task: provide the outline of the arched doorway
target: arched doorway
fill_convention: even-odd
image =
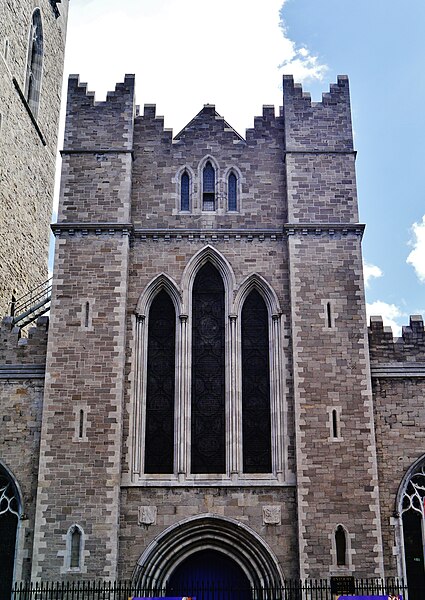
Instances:
[[[139,559],[133,575],[133,583],[138,589],[149,591],[149,595],[157,595],[186,596],[192,594],[199,600],[246,600],[253,597],[252,590],[268,590],[268,594],[282,586],[283,576],[276,558],[271,549],[263,539],[246,525],[234,519],[209,514],[205,514],[178,522],[167,529],[148,546]],[[234,592],[225,596],[226,589]]]
[[[425,459],[423,456],[408,472],[402,484],[399,495],[399,503],[401,510],[403,538],[405,572],[409,589],[409,600],[422,600],[425,587]]]
[[[13,581],[15,558],[16,538],[19,515],[20,504],[18,491],[11,476],[5,468],[0,464],[0,598],[5,598],[10,597]]]
[[[231,558],[216,550],[202,550],[192,554],[180,563],[172,573],[167,583],[166,590],[166,596],[194,596],[199,600],[229,600],[233,599],[242,600],[249,600],[252,596],[250,583],[242,568]]]

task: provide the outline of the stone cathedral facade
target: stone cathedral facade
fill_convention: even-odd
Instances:
[[[278,115],[267,105],[243,138],[208,104],[176,135],[165,128],[153,105],[145,105],[142,115],[135,104],[133,76],[128,76],[101,103],[72,75],[69,81],[58,221],[52,227],[56,242],[50,322],[42,316],[24,341],[8,319],[3,319],[0,353],[2,420],[0,456],[4,480],[11,482],[3,495],[14,552],[15,578],[44,581],[82,579],[130,579],[141,584],[167,587],[200,574],[269,588],[291,578],[408,576],[411,582],[424,582],[423,513],[425,470],[425,335],[422,317],[414,316],[396,340],[378,317],[366,325],[361,246],[363,227],[359,222],[348,79],[341,76],[317,104],[288,75],[283,78],[283,105]]]

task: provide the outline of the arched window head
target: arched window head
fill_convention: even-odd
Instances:
[[[82,528],[74,523],[69,529],[67,535],[67,541],[66,564],[68,569],[75,570],[81,570],[83,566],[84,535]]]
[[[237,211],[237,178],[234,172],[230,172],[228,179],[228,211]]]
[[[181,177],[181,204],[180,209],[183,211],[190,211],[190,178],[188,172],[185,170]]]
[[[340,525],[336,528],[335,535],[335,540],[336,554],[337,566],[346,566],[347,562],[347,546],[346,533],[343,527]]]
[[[202,211],[212,211],[216,210],[215,178],[215,171],[210,161],[208,161],[205,166],[203,172],[203,192]]]
[[[16,535],[20,510],[18,492],[8,472],[0,466],[0,568],[0,598],[11,598],[11,592],[15,560]]]
[[[32,113],[36,117],[38,112],[40,97],[42,73],[43,53],[43,34],[40,8],[33,11],[29,40],[27,59],[27,67],[25,85],[25,96]]]

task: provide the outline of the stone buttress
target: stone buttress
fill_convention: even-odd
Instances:
[[[83,533],[83,550],[78,577],[107,580],[116,579],[118,540],[122,391],[125,348],[125,316],[129,243],[130,199],[134,109],[134,77],[129,75],[104,102],[96,102],[75,76],[70,76],[64,145],[60,205],[58,222],[53,228],[56,238],[54,279],[47,361],[33,562],[33,579],[49,580],[70,572],[69,530],[76,524]]]
[[[355,172],[355,154],[353,148],[348,79],[341,76],[319,103],[315,103],[290,76],[284,76],[285,159],[287,182],[288,222],[285,228],[288,238],[293,356],[300,570],[300,577],[325,577],[332,575],[380,576],[383,572],[377,468],[367,339],[361,250],[362,226],[358,224]],[[345,533],[347,565],[337,565],[335,534],[340,525]]]

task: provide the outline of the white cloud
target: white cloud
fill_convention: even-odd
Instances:
[[[326,68],[305,46],[299,47],[288,36],[278,14],[285,0],[215,0],[214,5],[192,0],[124,0],[119,3],[111,0],[73,0],[70,9],[65,72],[80,73],[82,81],[88,81],[90,89],[96,91],[98,99],[105,96],[106,91],[114,89],[115,83],[123,80],[124,73],[135,73],[137,101],[141,104],[155,102],[159,105],[157,113],[165,116],[166,126],[177,132],[207,103],[215,104],[218,112],[242,134],[252,125],[254,116],[261,114],[262,104],[281,105],[281,81],[283,72],[293,74],[296,82],[323,78]]]
[[[372,278],[378,278],[382,277],[383,273],[381,269],[378,266],[374,265],[364,262],[363,266],[365,285],[365,287],[368,287]]]
[[[366,311],[368,322],[371,316],[381,316],[383,320],[384,326],[390,326],[395,337],[401,336],[401,330],[402,324],[398,323],[397,320],[406,316],[396,305],[387,303],[383,301],[374,301],[376,302],[366,304]]]
[[[413,247],[413,249],[408,256],[406,262],[414,267],[418,279],[423,283],[425,283],[425,214],[420,223],[414,223],[412,226],[412,230],[414,238],[410,243]]]

